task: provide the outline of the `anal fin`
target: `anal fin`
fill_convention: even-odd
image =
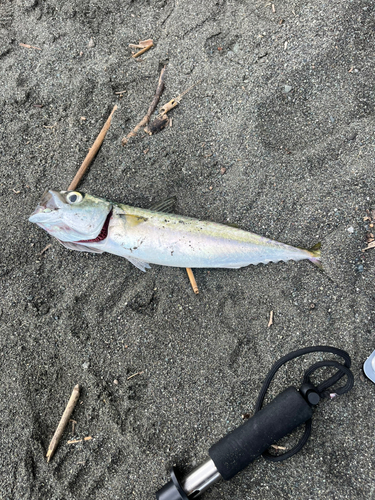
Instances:
[[[125,258],[130,262],[136,267],[141,270],[141,271],[146,272],[146,269],[150,269],[151,268],[149,264],[146,262],[136,258],[127,256]]]

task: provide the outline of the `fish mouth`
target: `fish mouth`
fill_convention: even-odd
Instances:
[[[50,214],[57,211],[64,206],[64,202],[62,196],[56,191],[49,190],[44,193],[35,210],[29,218],[29,221],[37,223],[44,221],[44,214]],[[49,217],[49,215],[46,216]]]
[[[97,243],[102,241],[106,239],[108,235],[109,223],[112,216],[112,209],[111,209],[107,216],[105,221],[100,232],[96,238],[87,240],[80,240],[75,243]]]

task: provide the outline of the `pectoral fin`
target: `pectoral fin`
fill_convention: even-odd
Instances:
[[[141,271],[146,272],[146,269],[150,269],[151,268],[149,264],[146,262],[133,257],[130,257],[126,256],[126,259],[130,262],[136,267],[141,270]]]
[[[58,240],[63,246],[69,249],[83,252],[98,253],[103,253],[103,251],[97,248],[93,248],[83,245],[85,244],[80,244],[72,242],[66,242],[59,240]]]

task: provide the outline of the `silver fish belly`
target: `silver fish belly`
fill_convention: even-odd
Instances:
[[[293,260],[297,261],[307,259],[319,266],[320,252],[301,249],[259,236],[253,233],[221,224],[170,214],[141,209],[122,204],[112,203],[112,210],[109,217],[105,238],[99,241],[82,238],[72,242],[69,235],[54,235],[68,248],[99,253],[106,252],[124,257],[143,271],[152,264],[176,267],[207,268],[231,268],[235,269],[254,264]],[[48,231],[48,226],[44,223],[42,227]],[[74,209],[78,211],[79,205]]]

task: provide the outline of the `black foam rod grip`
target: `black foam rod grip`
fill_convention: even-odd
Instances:
[[[312,409],[295,387],[289,387],[266,406],[245,423],[224,437],[210,448],[209,455],[213,461],[218,471],[225,480],[229,480],[258,457],[274,443],[311,418],[312,414]]]

